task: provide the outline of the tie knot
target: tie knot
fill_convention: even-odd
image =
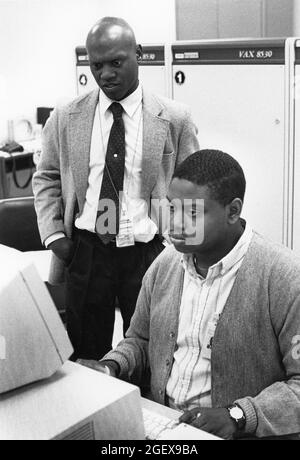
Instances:
[[[123,108],[121,104],[116,102],[114,102],[110,105],[109,109],[112,113],[114,118],[115,119],[113,120],[122,118]]]

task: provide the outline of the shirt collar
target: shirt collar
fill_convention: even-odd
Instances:
[[[245,256],[251,241],[253,235],[253,231],[251,227],[245,222],[245,229],[243,233],[236,244],[228,254],[209,268],[206,279],[220,275],[224,275],[228,271]],[[195,268],[194,262],[192,254],[184,254],[181,259],[184,269],[193,277],[204,279],[201,275],[198,274]]]
[[[247,251],[253,235],[253,230],[249,225],[245,223],[245,229],[243,233],[236,244],[228,254],[216,264],[222,264],[221,275],[228,271],[238,262],[244,257]]]
[[[99,95],[99,108],[101,115],[105,114],[109,107],[113,102],[118,102],[122,105],[123,109],[127,114],[128,116],[132,118],[142,101],[142,88],[140,83],[135,91],[121,101],[116,101],[112,100],[106,96],[104,92],[100,88]]]

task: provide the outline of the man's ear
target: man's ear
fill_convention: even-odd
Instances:
[[[142,47],[139,43],[136,47],[136,52],[137,60],[140,60],[142,57]]]
[[[242,211],[243,203],[241,199],[237,198],[235,198],[227,205],[228,209],[228,221],[231,225],[232,224],[236,223],[239,219]]]

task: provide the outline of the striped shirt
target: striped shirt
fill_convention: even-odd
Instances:
[[[209,268],[206,278],[204,278],[196,272],[192,254],[184,255],[181,260],[185,271],[179,318],[178,334],[172,369],[166,388],[169,406],[181,410],[191,409],[195,407],[211,407],[211,363],[210,356],[212,340],[218,319],[222,312],[252,238],[253,231],[247,224],[244,232],[235,246],[224,258]]]

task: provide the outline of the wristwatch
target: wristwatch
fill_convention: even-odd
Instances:
[[[233,404],[226,407],[229,413],[230,418],[234,421],[237,427],[238,431],[242,431],[245,426],[246,422],[246,418],[244,413],[241,407],[236,404]]]

